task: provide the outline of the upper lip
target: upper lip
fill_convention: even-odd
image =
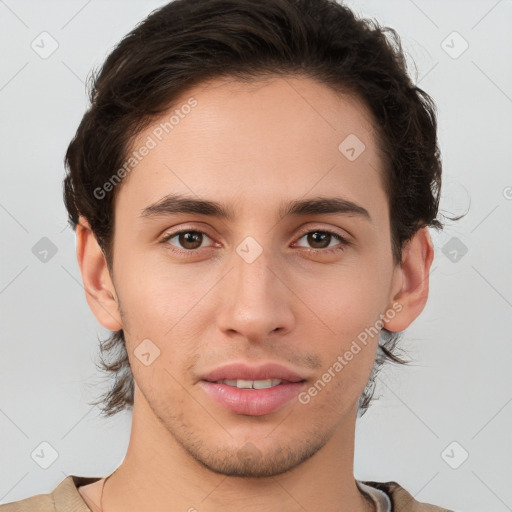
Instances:
[[[202,376],[202,380],[213,382],[224,380],[255,380],[278,379],[291,382],[299,382],[305,380],[300,374],[281,365],[276,363],[267,363],[256,367],[246,363],[231,363],[219,367],[208,373]]]

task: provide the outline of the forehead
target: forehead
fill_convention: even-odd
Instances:
[[[252,197],[255,205],[269,202],[274,195],[285,195],[291,199],[302,196],[310,190],[317,195],[338,190],[341,194],[345,191],[353,196],[382,196],[382,165],[377,146],[372,116],[362,101],[353,95],[341,94],[312,79],[297,77],[268,77],[250,84],[231,78],[217,78],[191,88],[177,98],[167,112],[154,121],[133,140],[128,156],[145,148],[143,156],[126,176],[119,202],[140,209],[168,193],[180,193],[219,199],[235,197],[239,206],[250,203]]]

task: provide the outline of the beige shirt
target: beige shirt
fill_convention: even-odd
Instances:
[[[92,512],[79,492],[78,487],[89,485],[104,477],[84,477],[69,475],[51,493],[37,495],[15,502],[0,505],[0,512]],[[423,503],[417,501],[404,489],[397,482],[381,482],[363,481],[362,489],[366,490],[365,486],[369,486],[382,491],[389,497],[393,512],[454,512],[447,509]]]

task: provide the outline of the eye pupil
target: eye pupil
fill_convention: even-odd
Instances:
[[[204,240],[205,233],[195,230],[187,231],[185,230],[166,237],[165,241],[170,243],[170,240],[177,238],[178,239],[176,243],[184,250],[194,254],[199,249],[200,249]],[[342,247],[345,244],[343,238],[328,231],[316,230],[318,231],[309,231],[300,238],[307,237],[307,242],[312,250],[317,250],[323,253],[327,253],[328,251],[323,251],[324,249],[328,249],[333,237],[340,240]],[[342,250],[341,246],[340,248],[335,250]]]
[[[191,249],[191,250],[199,248],[201,246],[202,238],[202,234],[197,232],[185,232],[179,234],[179,241],[181,245],[187,249]],[[192,244],[192,246],[188,245]]]
[[[321,232],[315,231],[317,232],[312,232],[308,234],[308,243],[310,243],[314,248],[323,248],[328,247],[330,240],[330,236],[332,236],[328,233]],[[314,245],[318,243],[320,243],[320,247]],[[327,238],[327,244],[323,243]]]

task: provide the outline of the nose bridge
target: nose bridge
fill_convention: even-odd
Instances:
[[[276,292],[276,285],[275,268],[277,265],[275,255],[273,257],[269,242],[265,247],[252,237],[246,237],[237,247],[233,259],[234,270],[233,273],[233,278],[236,282],[234,288],[239,301],[258,301],[264,299],[268,305]]]
[[[269,246],[264,246],[251,237],[246,237],[235,249],[232,256],[232,270],[228,276],[226,287],[226,300],[221,303],[218,319],[223,330],[236,330],[247,338],[254,340],[267,336],[271,332],[279,328],[286,330],[290,328],[293,317],[287,295],[287,288],[276,276],[279,272],[279,259]]]

